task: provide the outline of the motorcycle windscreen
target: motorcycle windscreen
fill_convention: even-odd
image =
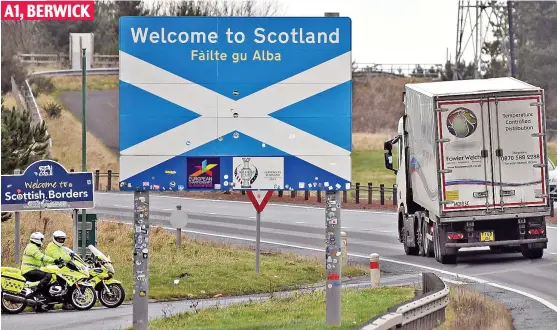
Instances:
[[[493,146],[492,150],[494,177],[494,188],[495,204],[498,208],[512,207],[539,206],[547,204],[547,186],[545,169],[541,166],[545,161],[543,136],[544,126],[541,106],[538,105],[541,100],[541,96],[523,96],[521,97],[491,98],[489,104],[492,130],[491,130]]]
[[[440,170],[442,195],[440,201],[443,211],[450,211],[484,209],[489,209],[493,205],[492,172],[492,167],[490,147],[489,118],[487,100],[475,99],[471,100],[440,101],[437,107],[445,110],[438,112]]]

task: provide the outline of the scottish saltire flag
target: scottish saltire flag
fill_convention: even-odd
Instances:
[[[351,22],[349,18],[336,17],[289,18],[199,17],[121,17],[120,22],[120,83],[119,88],[120,186],[123,191],[144,188],[155,190],[219,190],[242,189],[328,190],[344,190],[349,188],[351,179],[352,110],[351,103]]]

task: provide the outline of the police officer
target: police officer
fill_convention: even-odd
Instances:
[[[62,231],[58,230],[53,233],[53,237],[52,242],[49,243],[46,248],[45,253],[47,256],[52,258],[56,260],[62,260],[65,264],[71,260],[71,255],[64,250],[64,245],[66,238],[66,234]],[[73,309],[71,304],[67,301],[63,304],[62,308],[66,310]]]
[[[57,260],[42,253],[40,250],[44,242],[44,235],[39,232],[35,232],[30,235],[30,240],[23,253],[21,268],[22,275],[26,278],[26,280],[31,282],[40,281],[36,289],[29,294],[28,298],[39,300],[36,296],[39,292],[45,294],[44,290],[48,285],[51,279],[51,274],[41,271],[40,268],[45,264],[50,264],[52,263],[61,264],[62,260]]]

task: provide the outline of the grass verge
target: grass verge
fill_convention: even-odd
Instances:
[[[389,307],[407,300],[413,298],[413,288],[405,287],[356,290],[354,289],[343,289],[342,296],[342,325],[338,327],[327,326],[325,322],[325,292],[321,290],[310,293],[295,295],[286,298],[272,299],[259,303],[233,305],[226,308],[213,308],[192,313],[185,313],[149,322],[149,329],[157,330],[176,329],[264,329],[336,329],[350,329],[363,324],[376,315],[386,312]]]
[[[454,330],[471,329],[494,330],[513,330],[513,319],[510,312],[503,303],[493,300],[478,292],[459,286],[451,288],[449,304],[446,313],[446,321],[436,330]]]
[[[82,134],[80,121],[74,117],[70,110],[64,109],[59,118],[51,118],[42,109],[41,114],[46,122],[53,144],[52,157],[58,160],[68,170],[72,168],[77,171],[81,170],[81,143]],[[91,133],[87,131],[87,167],[90,172],[98,168],[101,172],[105,172],[109,169],[118,171],[119,165],[118,157],[95,136]],[[56,101],[53,96],[45,95],[40,95],[37,99],[37,103],[41,109],[50,102]]]
[[[118,88],[119,79],[118,75],[88,75],[86,79],[87,90],[117,90]],[[82,76],[61,76],[59,77],[53,77],[52,79],[57,91],[59,92],[66,91],[81,91],[82,81]]]
[[[261,260],[261,274],[255,274],[255,255],[254,250],[246,247],[227,245],[209,241],[191,240],[183,233],[181,249],[175,247],[175,234],[159,228],[150,228],[150,298],[164,300],[184,298],[206,298],[218,295],[227,296],[260,293],[295,289],[320,282],[325,280],[325,269],[322,258],[303,257],[291,254],[262,251]],[[97,228],[98,247],[112,258],[116,272],[115,278],[121,280],[126,290],[128,299],[132,297],[133,273],[133,234],[131,225],[100,221]],[[50,211],[44,212],[22,213],[20,245],[22,252],[32,231],[42,231],[49,242],[54,230],[64,230],[70,238],[66,245],[72,247],[71,232],[71,217],[69,213]],[[14,266],[14,244],[13,221],[1,223],[2,265]],[[345,266],[342,275],[350,277],[366,275],[367,271],[362,266]],[[174,284],[174,279],[179,279],[179,284]]]

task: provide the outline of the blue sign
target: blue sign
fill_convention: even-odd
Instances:
[[[350,189],[352,136],[352,95],[351,20],[345,17],[121,17],[120,22],[120,81],[119,86],[120,190],[150,189],[155,190],[229,190],[233,189],[332,190]]]
[[[78,209],[94,208],[93,179],[93,174],[82,172],[67,172],[65,168],[57,162],[50,160],[42,160],[29,165],[22,175],[2,175],[2,211],[26,211],[49,210]]]

